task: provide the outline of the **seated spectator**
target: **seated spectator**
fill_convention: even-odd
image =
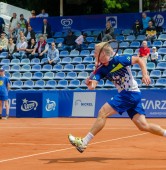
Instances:
[[[9,35],[11,38],[13,33],[17,27],[18,22],[17,15],[16,13],[13,13],[13,15],[10,20],[9,27]]]
[[[76,40],[76,36],[73,34],[72,30],[68,30],[68,34],[64,39],[64,46],[65,44],[64,48],[65,50],[69,50],[70,51],[74,49],[76,45],[75,40]]]
[[[156,30],[155,25],[154,27],[152,21],[149,21],[149,25],[147,29],[146,30],[146,37],[147,35],[146,40],[152,41],[152,42],[157,38],[156,35]]]
[[[20,31],[17,38],[16,44],[19,44],[17,43],[21,42],[21,37],[24,37],[25,41],[27,41],[23,31]]]
[[[9,38],[9,42],[7,48],[8,54],[7,58],[11,60],[12,58],[13,60],[13,54],[17,51],[16,44],[15,46],[14,42],[12,38]]]
[[[157,67],[158,59],[158,55],[157,48],[156,47],[152,47],[152,52],[150,58],[151,58],[151,62],[154,62]]]
[[[0,19],[0,34],[4,32],[5,28],[5,23],[3,18],[1,16]]]
[[[60,59],[59,58],[59,51],[56,47],[56,46],[54,42],[51,43],[51,48],[48,49],[47,58],[49,60],[42,64],[48,64],[48,63],[52,65],[53,65],[57,64]]]
[[[30,19],[32,18],[36,18],[36,14],[35,10],[32,10],[31,13],[31,17],[29,17],[28,21],[28,25],[30,25]]]
[[[22,42],[20,42],[16,45],[17,49],[17,50],[18,51],[13,54],[13,58],[17,58],[21,60],[22,59],[27,57],[26,54],[26,49],[28,44],[27,43],[25,40],[25,37],[23,36],[20,37],[21,41]]]
[[[108,41],[114,38],[114,29],[111,24],[111,21],[108,20],[106,23],[106,27],[105,30],[104,30],[98,35],[97,40],[100,41]]]
[[[5,33],[1,33],[0,42],[0,53],[6,51],[7,51],[8,41],[9,40],[5,37]]]
[[[21,25],[20,26],[24,33],[26,32],[28,24],[27,20],[25,19],[23,14],[20,14],[20,20],[17,22]]]
[[[138,58],[139,56],[145,63],[146,65],[147,61],[147,60],[150,54],[150,50],[147,45],[147,41],[143,41],[142,44],[142,45],[139,50],[138,54]]]
[[[142,14],[142,27],[141,34],[145,34],[146,32],[147,27],[148,29],[148,24],[150,20],[151,22],[151,18],[147,16],[147,15],[144,11]]]
[[[26,40],[29,42],[31,39],[35,39],[35,33],[30,25],[29,24],[27,31],[25,33]]]
[[[41,58],[46,58],[48,49],[49,49],[49,45],[47,44],[43,36],[40,36],[39,40],[36,44],[35,47],[32,52],[30,56],[29,54],[30,58],[38,57],[37,58],[43,59]]]
[[[142,27],[139,21],[140,20],[136,20],[133,27],[133,31],[135,36],[139,35],[140,33],[141,27]]]
[[[21,28],[20,22],[19,24],[18,22],[17,27],[13,33],[13,34],[12,38],[14,39],[15,43],[19,37],[20,32],[21,32],[25,31]]]
[[[29,56],[33,51],[35,47],[36,43],[35,39],[33,38],[31,38],[28,43],[28,45],[26,49],[26,53],[27,57],[31,59]]]
[[[52,36],[51,30],[51,26],[48,22],[47,19],[43,19],[42,33],[42,34],[48,38],[51,38]]]
[[[75,40],[76,44],[76,49],[80,51],[84,43],[85,42],[86,42],[87,33],[84,33],[81,35]]]
[[[35,17],[49,17],[48,13],[45,12],[45,9],[42,9],[40,14]]]

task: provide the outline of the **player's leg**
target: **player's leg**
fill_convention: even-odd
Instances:
[[[2,119],[2,109],[3,105],[2,107],[3,103],[1,99],[0,101],[0,119]]]
[[[9,104],[8,100],[5,100],[5,104],[6,112],[6,120],[9,116]]]
[[[162,136],[166,136],[166,132],[165,129],[162,128],[158,125],[150,123],[148,123],[145,117],[145,115],[141,114],[135,114],[132,119],[132,120],[136,126],[137,126],[139,130],[149,132],[156,135]]]

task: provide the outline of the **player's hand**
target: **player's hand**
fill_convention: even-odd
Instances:
[[[89,84],[88,82],[87,86],[89,90],[94,90],[96,87],[98,82],[95,80],[90,80],[89,78]]]
[[[146,85],[148,86],[151,82],[149,75],[144,75],[142,78],[142,82]]]

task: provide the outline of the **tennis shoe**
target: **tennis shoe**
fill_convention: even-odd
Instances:
[[[74,137],[74,136],[70,134],[69,133],[68,138],[70,142],[80,153],[84,152],[84,151],[87,147],[88,146],[83,144],[83,139],[79,137]]]

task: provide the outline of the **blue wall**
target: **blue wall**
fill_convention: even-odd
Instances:
[[[115,27],[113,28],[128,29],[132,29],[132,27],[136,19],[139,19],[141,22],[141,13],[125,13],[123,14],[117,14],[97,15],[92,15],[78,16],[74,16],[54,17],[48,17],[48,21],[51,25],[52,29],[52,31],[64,31],[70,29],[76,30],[91,29],[101,29],[105,28],[106,19],[107,20],[111,20],[112,24]],[[147,13],[148,16],[153,17],[156,23],[156,25],[166,28],[166,21],[164,21],[164,18],[166,18],[166,12],[160,12],[156,13]],[[36,31],[40,31],[42,27],[43,22],[41,21],[44,19],[40,18],[34,18],[36,19],[31,19],[30,23],[34,30]]]

